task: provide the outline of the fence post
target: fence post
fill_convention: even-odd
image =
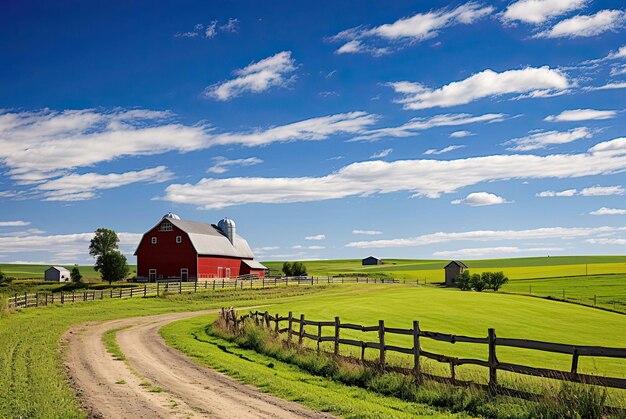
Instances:
[[[179,283],[179,294],[183,293],[182,292],[182,277],[181,280]]]
[[[122,288],[120,288],[119,294],[119,298],[121,299],[123,295],[122,296],[123,292]]]
[[[113,298],[113,288],[110,288],[110,298]]]
[[[28,295],[26,291],[24,295],[25,296],[24,305],[25,308],[29,307],[28,306]]]
[[[293,320],[293,316],[291,311],[289,311],[288,316],[288,324],[287,339],[287,343],[290,344],[291,342],[292,330]]]
[[[266,329],[271,330],[270,321],[270,315],[268,311],[266,311],[264,316],[265,316]]]
[[[75,301],[75,290],[72,290],[72,303],[76,302]]]
[[[130,290],[130,295],[131,299],[133,297],[133,293],[134,287],[131,287]]]
[[[317,351],[319,354],[320,350],[321,336],[322,332],[322,328],[321,324],[318,324],[317,337]]]
[[[226,279],[222,278],[222,288],[226,287],[225,286],[225,280]]]
[[[416,378],[419,380],[421,376],[420,365],[420,332],[419,321],[413,321],[413,341],[414,367],[413,371]]]
[[[61,304],[64,304],[65,297],[63,291],[61,291]]]
[[[497,368],[496,345],[496,336],[495,329],[489,327],[488,332],[488,340],[489,354],[488,358],[489,368],[489,382],[488,386],[490,391],[495,392],[497,389],[498,384],[497,381]]]
[[[572,361],[571,372],[572,373],[577,373],[578,364],[578,360],[579,356],[578,351],[576,348],[574,348]]]
[[[197,278],[196,281],[194,283],[194,293],[198,292],[197,291]]]
[[[279,315],[280,314],[276,313],[275,322],[275,333],[277,337],[279,334]]]
[[[337,355],[339,354],[339,347],[340,327],[340,319],[339,317],[335,317],[335,321],[334,328],[335,326],[334,343],[334,354]]]
[[[378,332],[379,336],[379,344],[380,350],[379,359],[380,367],[384,372],[386,362],[385,357],[385,331],[384,320],[379,320],[379,328]]]
[[[301,345],[302,345],[303,341],[304,327],[305,315],[303,314],[301,314],[300,319],[300,324],[299,333],[298,344]]]
[[[45,304],[47,307],[48,303],[48,295],[46,292],[45,297]]]

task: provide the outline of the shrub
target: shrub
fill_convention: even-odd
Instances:
[[[504,275],[505,274],[501,271],[498,272],[494,272],[490,274],[489,288],[493,289],[494,291],[498,291],[504,284],[508,283],[509,279]]]
[[[8,277],[6,274],[1,271],[0,272],[0,285],[5,284],[9,284],[11,283],[13,279],[12,277]]]
[[[282,268],[282,272],[287,276],[293,276],[292,273],[292,264],[289,262],[284,262]]]
[[[306,275],[306,266],[301,262],[294,262],[292,265],[292,275],[295,276],[299,276]]]
[[[471,290],[472,286],[471,285],[471,280],[470,273],[467,269],[458,276],[457,281],[458,287],[462,290],[467,291]]]
[[[571,383],[563,383],[557,393],[550,392],[546,393],[545,398],[535,406],[531,414],[531,417],[550,419],[572,419],[587,418],[592,419],[604,417],[603,412],[605,404],[606,394],[605,390],[601,390],[596,387],[588,385],[579,385]]]
[[[476,273],[471,275],[470,280],[471,288],[476,291],[479,292],[483,291],[487,286],[487,284],[481,275]]]
[[[75,264],[70,273],[70,274],[72,282],[79,283],[81,283],[83,277],[79,270],[78,266],[76,265]]]

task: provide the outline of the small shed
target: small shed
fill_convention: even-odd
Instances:
[[[457,261],[452,261],[444,267],[445,271],[445,286],[456,286],[458,277],[462,274],[467,267],[463,262]]]
[[[371,256],[362,259],[362,266],[378,265],[382,265],[383,263],[382,259]]]
[[[57,266],[52,266],[46,270],[44,274],[44,278],[46,281],[65,282],[70,282],[71,279],[69,270],[63,267]]]

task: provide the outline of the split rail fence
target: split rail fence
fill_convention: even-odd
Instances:
[[[463,365],[476,365],[489,369],[489,389],[496,392],[499,388],[497,371],[501,370],[526,375],[615,388],[626,389],[626,378],[610,377],[578,373],[579,357],[606,357],[626,359],[626,348],[620,348],[593,346],[583,346],[524,339],[497,337],[495,329],[489,327],[487,337],[472,337],[421,330],[418,321],[413,321],[412,327],[407,329],[387,327],[384,320],[379,320],[378,325],[368,326],[341,322],[338,316],[332,321],[308,321],[302,313],[297,319],[290,311],[288,316],[272,315],[267,312],[256,311],[237,317],[235,310],[222,308],[220,315],[230,329],[237,335],[247,320],[254,320],[255,324],[263,326],[277,335],[287,333],[286,342],[291,345],[296,338],[298,346],[303,346],[304,338],[317,342],[317,351],[320,352],[320,342],[332,342],[334,346],[333,355],[340,355],[340,345],[356,347],[361,349],[361,362],[367,364],[365,356],[366,348],[378,351],[377,360],[373,362],[378,369],[415,375],[417,379],[425,378],[439,379],[443,378],[421,373],[421,359],[426,358],[450,365],[451,377],[445,380],[456,384],[455,367]],[[540,368],[498,361],[497,347],[511,347],[572,355],[570,371],[563,371],[546,368]],[[460,358],[424,351],[421,346],[421,338],[452,343],[463,342],[488,346],[488,360]],[[386,359],[387,352],[395,352],[413,356],[413,368],[409,369],[388,365]],[[372,342],[341,338],[341,329],[354,330],[364,332],[379,332],[377,341]],[[413,341],[412,347],[403,347],[386,344],[385,339],[387,335],[400,335],[411,336]],[[307,333],[306,326],[316,327],[316,333]],[[323,328],[331,328],[333,333],[329,335],[323,335]],[[287,322],[286,328],[280,326]]]
[[[399,283],[397,279],[387,279],[328,277],[293,277],[259,278],[254,279],[246,278],[226,278],[181,282],[171,282],[161,281],[154,283],[148,283],[134,287],[120,287],[101,290],[83,290],[64,291],[53,293],[46,292],[28,293],[17,293],[8,297],[8,308],[24,308],[100,300],[107,298],[132,298],[157,297],[165,293],[191,293],[201,291],[231,288],[231,289],[262,288],[297,285],[360,283],[382,284]]]

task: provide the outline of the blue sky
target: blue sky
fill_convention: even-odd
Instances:
[[[626,204],[625,200],[626,14],[620,1],[521,0],[508,2],[358,2],[223,2],[1,2],[0,35],[0,262],[88,263],[87,244],[96,227],[109,227],[118,231],[129,260],[140,235],[170,210],[187,219],[214,223],[224,216],[232,217],[261,260],[363,257],[369,255],[408,258],[480,258],[536,255],[623,254],[626,247]]]

